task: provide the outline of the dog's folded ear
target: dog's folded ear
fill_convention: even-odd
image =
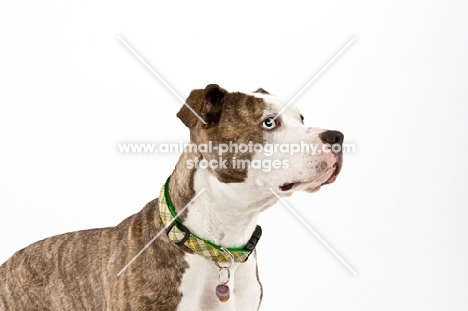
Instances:
[[[256,93],[269,94],[271,94],[262,88],[260,88],[255,91],[253,92]]]
[[[194,128],[198,122],[201,122],[200,118],[207,122],[202,127],[207,128],[219,121],[222,111],[223,98],[228,92],[216,84],[209,84],[204,90],[200,89],[192,90],[186,101],[186,105],[183,106],[177,114],[177,117],[189,128]],[[190,106],[190,108],[186,106]]]

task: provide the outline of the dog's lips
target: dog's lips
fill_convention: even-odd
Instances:
[[[309,184],[312,182],[295,182],[293,183],[285,183],[281,186],[279,186],[279,189],[284,192],[286,192],[290,191],[300,185]],[[315,182],[316,186],[312,188],[307,188],[304,190],[309,191],[312,189],[313,192],[317,191],[321,187],[320,183],[318,186]]]
[[[314,191],[318,190],[321,186],[332,183],[336,180],[338,175],[341,170],[342,164],[342,160],[340,159],[328,170],[333,170],[330,176],[326,181],[317,186],[313,188],[313,192]],[[310,181],[304,182],[294,181],[296,182],[285,183],[278,187],[281,191],[286,192],[291,190],[300,184],[309,184],[314,183],[314,181]]]
[[[279,187],[282,191],[288,191],[292,189],[297,183],[287,183],[283,184],[283,185]]]
[[[336,169],[335,169],[332,174],[328,179],[328,180],[321,184],[322,186],[325,185],[333,183],[336,179],[337,178]]]
[[[333,172],[329,178],[328,179],[328,180],[321,184],[323,185],[330,184],[334,182],[336,180],[339,173],[341,171],[342,163],[341,158],[340,160],[336,162],[333,166]]]

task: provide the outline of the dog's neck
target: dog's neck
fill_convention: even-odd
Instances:
[[[207,169],[187,169],[186,161],[195,156],[184,152],[179,160],[171,177],[169,185],[169,192],[177,213],[186,206],[195,195],[203,191],[181,215],[183,223],[191,232],[204,239],[224,247],[241,247],[247,243],[256,227],[259,213],[269,207],[275,204],[277,200],[268,189],[262,189],[247,179],[244,183],[222,183]]]

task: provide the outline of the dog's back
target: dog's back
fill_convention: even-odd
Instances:
[[[177,287],[181,278],[186,265],[182,256],[169,256],[169,254],[179,254],[183,251],[163,235],[159,238],[118,277],[117,273],[163,228],[159,221],[157,199],[146,205],[141,212],[129,217],[116,227],[81,231],[55,236],[35,243],[19,251],[0,267],[0,311],[12,310],[16,311],[27,310],[144,310],[157,307],[156,310],[174,310],[181,298]]]
[[[98,301],[98,297],[104,297],[103,285],[100,281],[102,277],[97,271],[101,271],[102,261],[106,259],[104,246],[100,239],[102,235],[108,235],[112,229],[97,229],[86,231],[80,231],[52,237],[35,243],[19,251],[0,267],[0,278],[2,282],[0,286],[0,310],[57,310],[57,306],[64,310],[79,309],[86,310],[89,305],[102,307],[102,301]],[[78,297],[73,293],[81,293]]]

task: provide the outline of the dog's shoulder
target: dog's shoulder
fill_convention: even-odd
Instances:
[[[168,286],[166,281],[170,279],[180,281],[187,264],[183,259],[184,251],[169,240],[163,231],[164,227],[159,216],[158,198],[148,203],[138,212],[130,216],[114,227],[85,230],[56,235],[34,243],[18,251],[0,267],[0,279],[5,281],[0,286],[0,309],[5,306],[2,302],[8,302],[8,306],[16,310],[37,309],[47,306],[51,307],[60,305],[74,310],[85,309],[87,305],[100,306],[103,296],[113,295],[116,303],[133,299],[132,290],[147,288],[150,283],[154,292],[153,302],[162,303],[158,298],[162,292],[171,292],[175,298],[165,302],[175,306],[180,300],[177,282]],[[118,272],[138,254],[138,252],[148,244],[151,244],[119,278]],[[82,293],[87,299],[67,299],[64,290],[69,293]],[[34,296],[45,292],[51,293],[46,297]],[[126,288],[125,284],[132,284],[133,289]],[[161,271],[153,275],[147,271]],[[103,275],[108,281],[102,282]],[[152,239],[159,234],[158,239]],[[40,301],[40,306],[35,304]]]

